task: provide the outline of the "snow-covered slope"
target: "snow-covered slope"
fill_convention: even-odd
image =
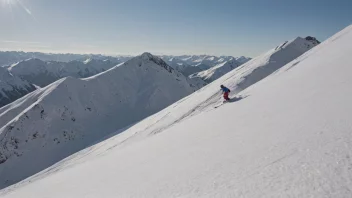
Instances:
[[[214,109],[213,104],[209,103],[210,109],[202,109],[202,113],[195,116],[186,105],[190,103],[196,104],[200,100],[219,97],[211,94],[217,92],[219,84],[224,84],[236,91],[239,74],[234,70],[193,94],[162,111],[127,129],[122,133],[74,155],[20,184],[2,191],[4,198],[73,197],[350,197],[352,181],[351,165],[352,161],[352,125],[351,87],[352,83],[351,53],[352,49],[352,25],[283,67],[274,74],[245,90],[229,103]],[[254,65],[254,61],[261,62],[265,56],[260,56],[246,66]],[[182,114],[181,118],[173,117]]]
[[[195,73],[202,71],[202,69],[198,67],[190,65],[186,62],[180,59],[172,57],[171,59],[165,60],[166,63],[175,69],[179,71],[185,75],[186,76],[188,76]]]
[[[193,56],[189,58],[185,58],[182,60],[186,60],[190,65],[199,67],[200,68],[203,70],[206,70],[211,68],[219,64],[229,61],[232,61],[237,58],[235,58],[231,56],[219,56],[221,57],[213,56],[204,55],[200,56]]]
[[[6,69],[2,67],[0,67],[0,107],[1,107],[19,98],[36,89],[35,87],[26,81],[12,74]]]
[[[93,143],[118,129],[126,127],[166,107],[176,101],[200,88],[189,83],[189,79],[173,69],[158,57],[146,53],[128,61],[124,64],[92,77],[84,79],[77,79],[70,77],[65,78],[29,94],[22,98],[0,109],[0,184],[1,188],[17,182],[47,167],[69,155]]]
[[[256,58],[256,60],[250,61],[247,64],[243,65],[239,62],[235,59],[231,59],[225,62],[223,62],[207,70],[191,75],[190,74],[190,78],[201,79],[209,83],[215,80],[234,69],[241,65],[243,66],[238,68],[237,73],[241,74],[242,82],[237,86],[243,86],[242,89],[246,88],[246,87],[255,83],[259,78],[259,80],[268,75],[287,63],[291,61],[305,52],[309,50],[319,44],[312,41],[308,40],[298,37],[298,38],[280,45],[274,49]],[[246,58],[240,58],[239,61],[244,61]],[[248,77],[248,75],[253,75],[253,77]],[[251,82],[254,78],[255,82]]]
[[[189,65],[181,60],[176,58],[172,58],[166,61],[165,62],[173,68],[181,73],[185,76],[189,76],[189,75],[200,71],[202,70],[198,67]],[[206,85],[207,84],[203,79],[199,78],[187,78],[188,81],[190,81],[190,83],[199,86],[197,87],[202,87]]]
[[[208,83],[213,81],[219,78],[225,74],[229,72],[234,69],[240,65],[241,64],[234,59],[230,59],[229,61],[222,62],[215,66],[210,68],[210,69],[196,73],[193,74],[189,76],[190,78],[201,79]]]
[[[250,58],[242,56],[240,57],[224,56],[216,57],[218,56],[198,55],[189,56],[186,55],[182,56],[161,56],[169,65],[183,73],[184,75],[188,76],[192,74],[200,72],[211,68],[216,66],[220,64],[224,64],[227,62],[237,62],[236,64],[240,65],[245,63],[249,61],[251,59]]]
[[[104,60],[90,59],[90,58],[83,61],[72,61],[67,63],[65,62],[47,61],[43,61],[39,59],[30,59],[23,61],[17,63],[10,66],[8,70],[15,75],[20,77],[28,81],[33,84],[43,87],[61,78],[69,76],[79,78],[83,78],[91,76],[107,70],[121,62],[115,62],[108,60]]]
[[[29,60],[22,61],[12,65],[8,68],[9,71],[15,75],[20,77],[24,79],[33,84],[43,87],[59,79],[60,79],[60,71],[63,66],[58,62],[46,62],[39,59],[27,59]]]

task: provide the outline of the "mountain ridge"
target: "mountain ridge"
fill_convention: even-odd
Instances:
[[[106,71],[87,78],[79,79],[68,77],[63,78],[47,86],[27,95],[23,98],[0,109],[0,142],[1,146],[0,153],[2,178],[0,184],[2,188],[31,175],[106,136],[117,129],[126,127],[144,118],[161,110],[176,101],[199,89],[201,85],[191,84],[189,79],[180,73],[174,70],[159,58],[147,53],[145,53],[126,62],[122,65],[114,67]],[[28,160],[41,154],[43,160],[32,161]],[[21,164],[30,164],[31,168],[24,170]],[[23,163],[14,163],[21,160]]]
[[[127,128],[123,132],[67,158],[49,169],[0,192],[5,198],[29,197],[85,197],[89,188],[89,196],[98,197],[247,197],[349,197],[351,193],[347,187],[352,183],[350,168],[351,162],[351,125],[352,111],[350,86],[352,82],[351,74],[352,26],[350,26],[308,51],[305,41],[288,42],[283,46],[276,49],[272,49],[219,78],[202,89],[138,123]],[[231,99],[227,104],[222,104],[220,84],[224,84],[231,89]],[[291,52],[295,52],[292,56],[276,57]],[[245,86],[238,86],[246,77]],[[259,70],[262,75],[252,74]]]

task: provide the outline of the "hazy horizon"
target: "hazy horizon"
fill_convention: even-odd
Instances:
[[[104,0],[100,1],[88,0],[84,1],[54,0],[0,0],[0,26],[4,27],[0,33],[0,50],[51,53],[100,54],[113,56],[118,55],[136,55],[146,52],[158,55],[191,55],[240,56],[254,57],[268,50],[285,41],[300,37],[312,36],[323,41],[338,31],[351,24],[352,14],[351,10],[352,2],[345,0],[323,3],[317,0],[307,2],[303,0],[289,1],[265,1],[257,2],[253,0],[244,1],[226,0],[217,1],[207,0],[180,1],[164,0],[151,0],[147,1],[139,0]]]
[[[24,51],[8,50],[4,50],[0,49],[0,52],[4,52],[25,53],[34,53],[53,54],[63,54],[84,55],[93,55],[112,56],[130,56],[132,57],[140,55],[147,52],[148,53],[150,53],[151,52],[146,51],[141,53],[133,54],[112,54],[94,53],[80,53],[62,52],[51,52],[33,51]],[[250,58],[254,58],[255,57],[251,57],[242,55],[232,56],[234,55],[223,55],[205,54],[176,54],[178,55],[172,54],[159,54],[151,53],[151,54],[158,56],[218,56],[216,57],[226,56],[241,57],[241,56]]]

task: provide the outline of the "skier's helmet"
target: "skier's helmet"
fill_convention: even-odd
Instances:
[[[224,86],[222,85],[219,86],[222,88],[224,88]]]

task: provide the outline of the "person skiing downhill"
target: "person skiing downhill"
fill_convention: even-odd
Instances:
[[[230,100],[229,96],[228,96],[230,92],[230,89],[229,89],[223,85],[220,86],[223,93],[223,96],[226,101]]]

